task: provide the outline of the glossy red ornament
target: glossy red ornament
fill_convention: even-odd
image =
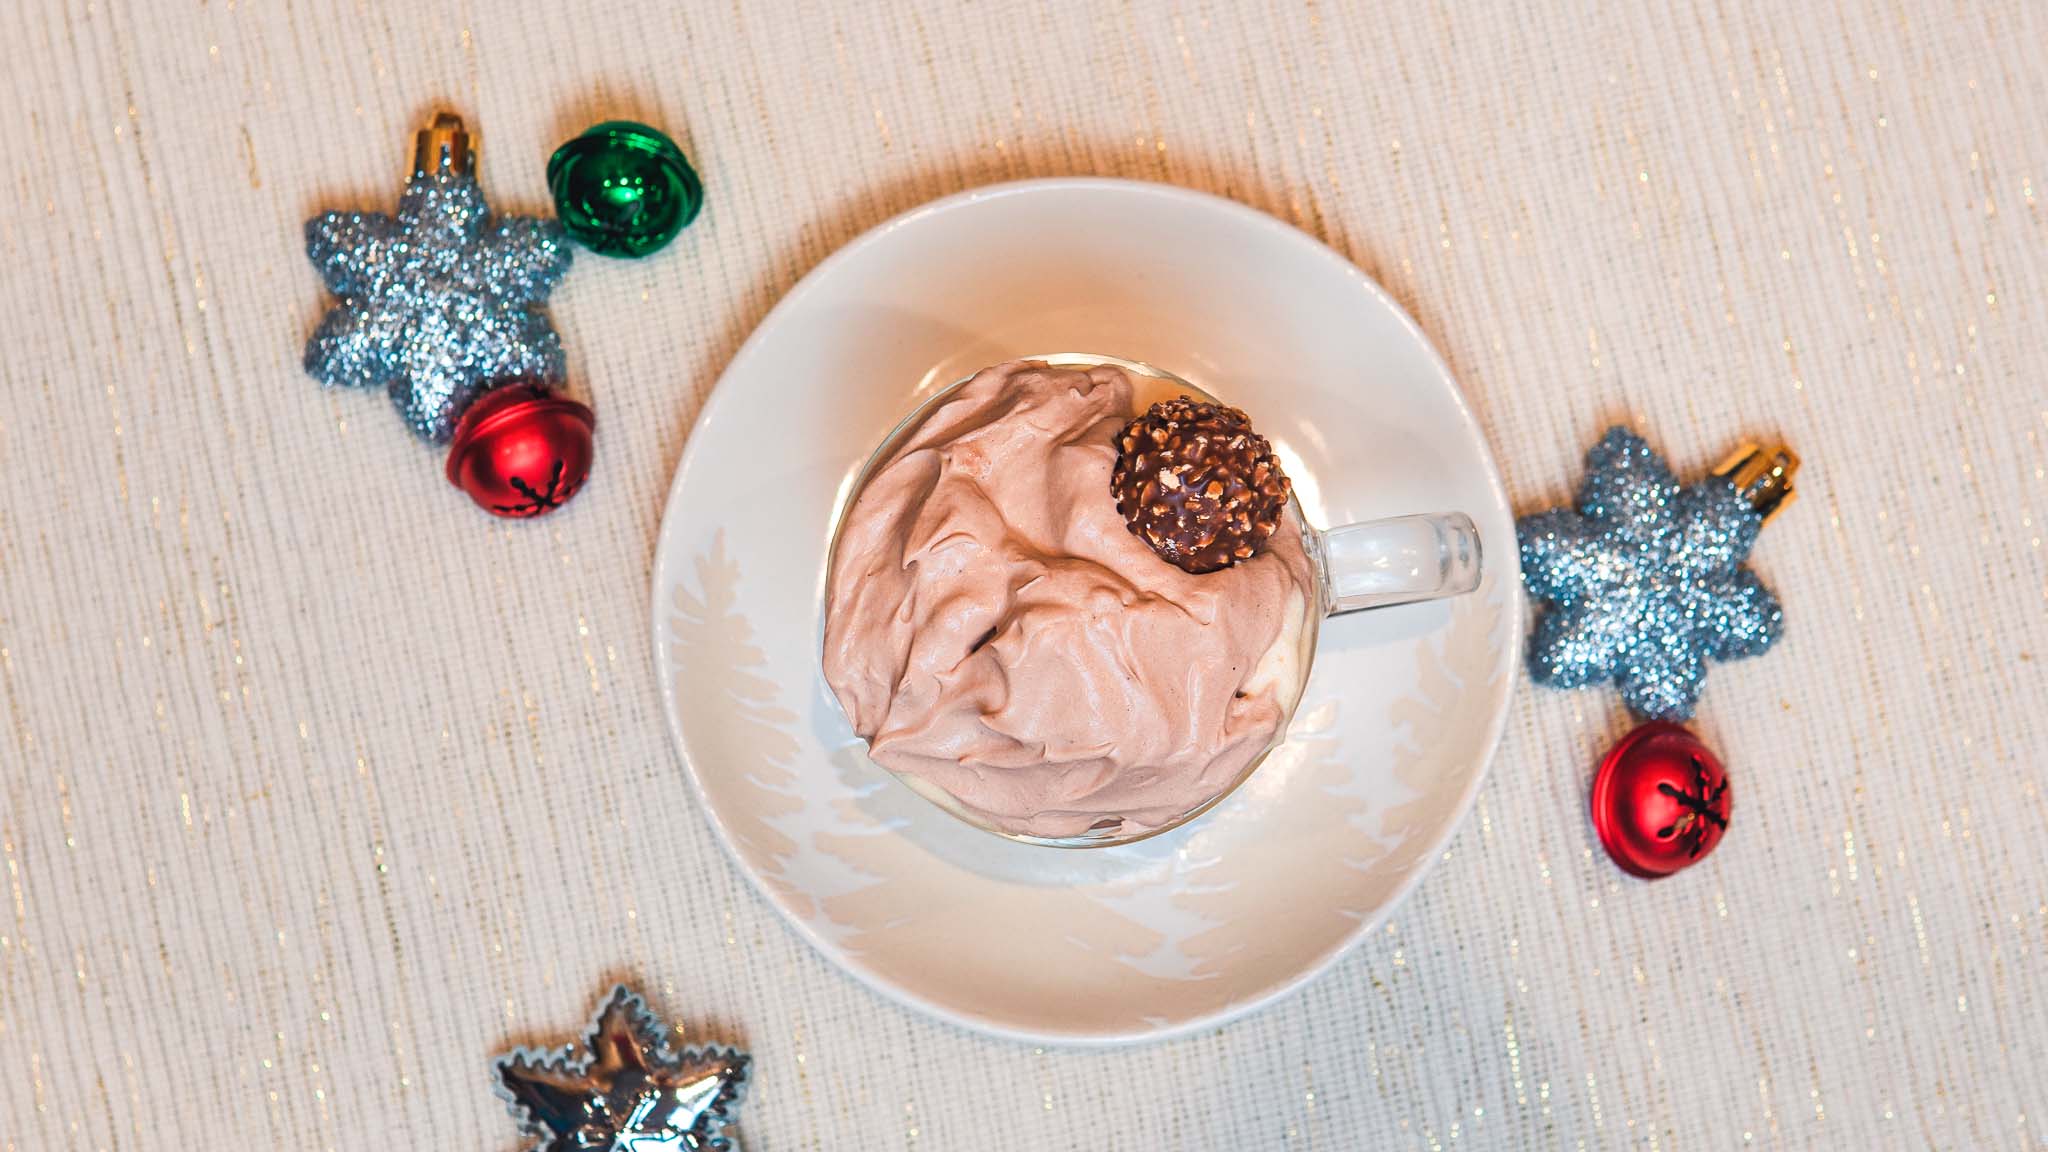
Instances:
[[[530,384],[512,384],[493,389],[475,401],[460,419],[453,436],[446,467],[447,478],[493,515],[511,518],[528,518],[544,514],[566,503],[583,485],[592,463],[594,416],[589,407]]]
[[[1591,792],[1591,819],[1607,854],[1625,871],[1646,879],[1658,879],[1688,867],[1715,849],[1726,829],[1732,800],[1725,770],[1712,752],[1689,731],[1676,724],[1656,720],[1636,728],[1615,745],[1599,766]]]

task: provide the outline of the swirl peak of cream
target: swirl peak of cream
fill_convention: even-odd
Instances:
[[[1274,742],[1300,693],[1312,576],[1295,518],[1253,559],[1220,572],[1192,575],[1163,560],[1128,529],[1110,491],[1117,430],[1134,415],[1133,381],[1116,366],[1069,369],[1021,360],[988,368],[936,402],[872,469],[841,524],[829,582],[823,663],[827,680],[874,760],[926,791],[934,787],[1004,831],[1050,839],[1078,835],[1109,816],[1123,819],[1126,832],[1165,826],[1229,789]]]

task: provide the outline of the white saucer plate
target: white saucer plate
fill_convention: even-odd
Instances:
[[[1334,963],[1413,887],[1467,812],[1505,722],[1521,631],[1513,523],[1492,457],[1443,362],[1413,321],[1358,269],[1300,231],[1233,202],[1169,186],[1064,178],[1002,185],[943,199],[878,226],[815,268],[768,316],[732,361],[698,420],[674,480],[657,548],[652,619],[659,684],[672,734],[709,819],[739,866],[806,940],[875,990],[968,1028],[1034,1043],[1112,1043],[1159,1038],[1214,1025],[1277,999]],[[869,763],[819,674],[822,588],[833,519],[853,476],[875,445],[919,399],[988,363],[1050,351],[1091,351],[1154,363],[1247,410],[1282,453],[1310,519],[1321,526],[1405,513],[1464,510],[1480,525],[1487,573],[1478,592],[1453,600],[1352,615],[1326,622],[1310,683],[1286,743],[1220,807],[1177,831],[1119,849],[1065,850],[1015,844],[964,826]]]

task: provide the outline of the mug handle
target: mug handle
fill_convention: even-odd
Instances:
[[[1459,595],[1476,589],[1482,572],[1482,542],[1473,520],[1462,512],[1400,516],[1309,532],[1310,545],[1316,557],[1328,615]]]

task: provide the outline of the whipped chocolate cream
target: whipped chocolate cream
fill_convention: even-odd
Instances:
[[[1005,831],[1043,837],[1075,836],[1108,817],[1122,818],[1126,831],[1165,825],[1228,789],[1275,740],[1300,690],[1313,576],[1293,516],[1258,555],[1223,571],[1196,575],[1164,561],[1128,529],[1109,490],[1118,430],[1134,416],[1133,381],[1119,368],[1065,369],[1023,360],[986,369],[931,408],[872,471],[841,524],[828,591],[823,671],[873,759],[928,791],[935,788]]]

